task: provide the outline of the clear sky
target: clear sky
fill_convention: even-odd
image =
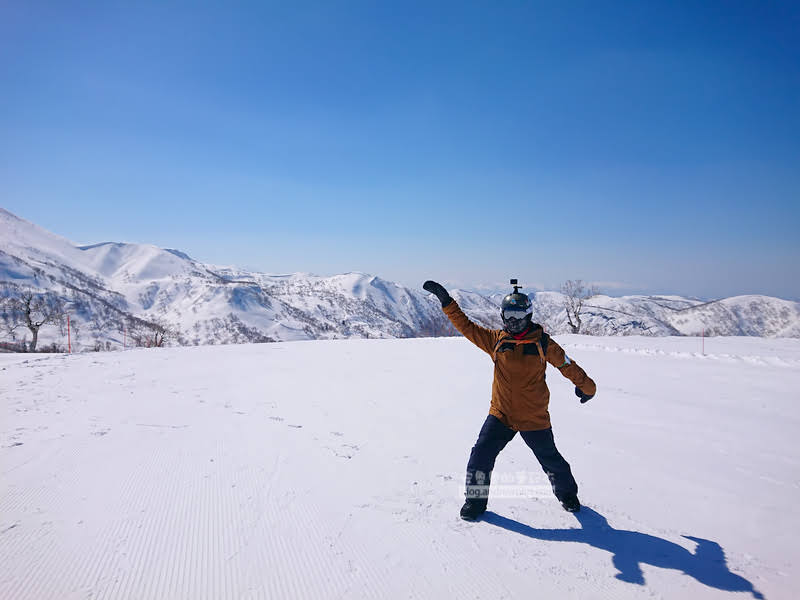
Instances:
[[[467,287],[498,284],[515,275],[531,287],[553,288],[566,279],[593,280],[611,294],[635,291],[716,297],[756,292],[800,300],[800,4],[774,1],[488,2],[301,2],[0,2],[0,206],[77,242],[134,241],[179,248],[203,261],[275,272],[367,272],[414,286],[429,278]]]

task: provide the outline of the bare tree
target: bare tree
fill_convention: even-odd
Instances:
[[[105,333],[112,325],[111,321],[106,318],[104,314],[96,312],[92,315],[89,326],[95,340],[94,350],[99,351],[103,349],[103,340]]]
[[[172,331],[165,323],[159,322],[154,322],[150,329],[150,333],[151,347],[162,347],[165,341],[172,336]]]
[[[0,298],[0,337],[9,338],[12,342],[16,341],[16,330],[22,326],[22,322],[19,315],[14,309],[12,302],[13,299],[9,297]]]
[[[146,321],[135,318],[128,319],[127,334],[135,347],[162,347],[167,340],[175,337],[175,331],[165,323],[159,320],[153,321]]]
[[[39,331],[42,326],[48,324],[60,324],[65,315],[63,303],[57,295],[51,292],[40,294],[28,290],[23,292],[18,296],[7,299],[3,320],[12,323],[14,327],[24,326],[31,332],[32,338],[29,348],[29,352],[34,352],[37,346]]]
[[[71,345],[74,351],[80,348],[81,332],[82,328],[81,323],[77,320],[74,319],[69,322],[69,334],[71,337]]]
[[[585,286],[582,280],[567,280],[561,287],[561,291],[564,296],[564,304],[567,315],[568,323],[572,330],[572,333],[579,334],[582,324],[581,315],[584,303],[588,299],[598,294],[597,288],[593,285]]]

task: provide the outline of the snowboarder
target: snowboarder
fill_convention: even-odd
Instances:
[[[437,296],[445,313],[457,330],[473,343],[492,357],[495,366],[490,410],[471,452],[467,467],[465,501],[460,513],[464,520],[475,520],[486,510],[491,474],[498,454],[518,432],[533,452],[550,481],[553,491],[565,510],[579,512],[578,488],[569,465],[555,446],[548,410],[549,391],[545,381],[545,371],[548,361],[575,385],[575,393],[583,404],[596,394],[596,385],[576,363],[569,358],[561,347],[545,333],[540,325],[532,322],[532,304],[527,295],[519,292],[517,280],[511,279],[514,290],[503,299],[501,306],[502,330],[487,329],[473,323],[441,284],[428,280],[422,287]]]

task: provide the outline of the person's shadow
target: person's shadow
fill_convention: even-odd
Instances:
[[[644,563],[664,568],[679,570],[708,586],[730,592],[749,592],[759,599],[765,598],[747,579],[728,570],[724,552],[720,545],[710,540],[688,536],[682,536],[698,544],[693,554],[681,546],[665,539],[634,531],[612,529],[605,517],[584,505],[579,513],[574,513],[583,528],[577,529],[537,529],[489,511],[483,514],[482,521],[539,540],[584,543],[611,552],[613,564],[619,572],[614,576],[619,580],[644,586],[645,580],[640,564]]]

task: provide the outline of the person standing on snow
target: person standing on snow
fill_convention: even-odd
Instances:
[[[511,279],[514,291],[502,300],[501,313],[504,329],[494,330],[478,326],[467,317],[442,285],[429,279],[422,287],[439,298],[443,310],[457,330],[482,350],[491,356],[495,366],[490,410],[471,452],[467,467],[465,501],[460,513],[462,519],[475,520],[486,511],[491,475],[498,454],[518,432],[533,452],[550,481],[553,491],[565,510],[579,512],[578,488],[569,465],[556,448],[548,411],[549,391],[545,381],[546,363],[550,363],[575,385],[575,393],[583,404],[596,394],[596,384],[537,323],[532,323],[532,304],[527,295],[519,292],[516,280]]]

